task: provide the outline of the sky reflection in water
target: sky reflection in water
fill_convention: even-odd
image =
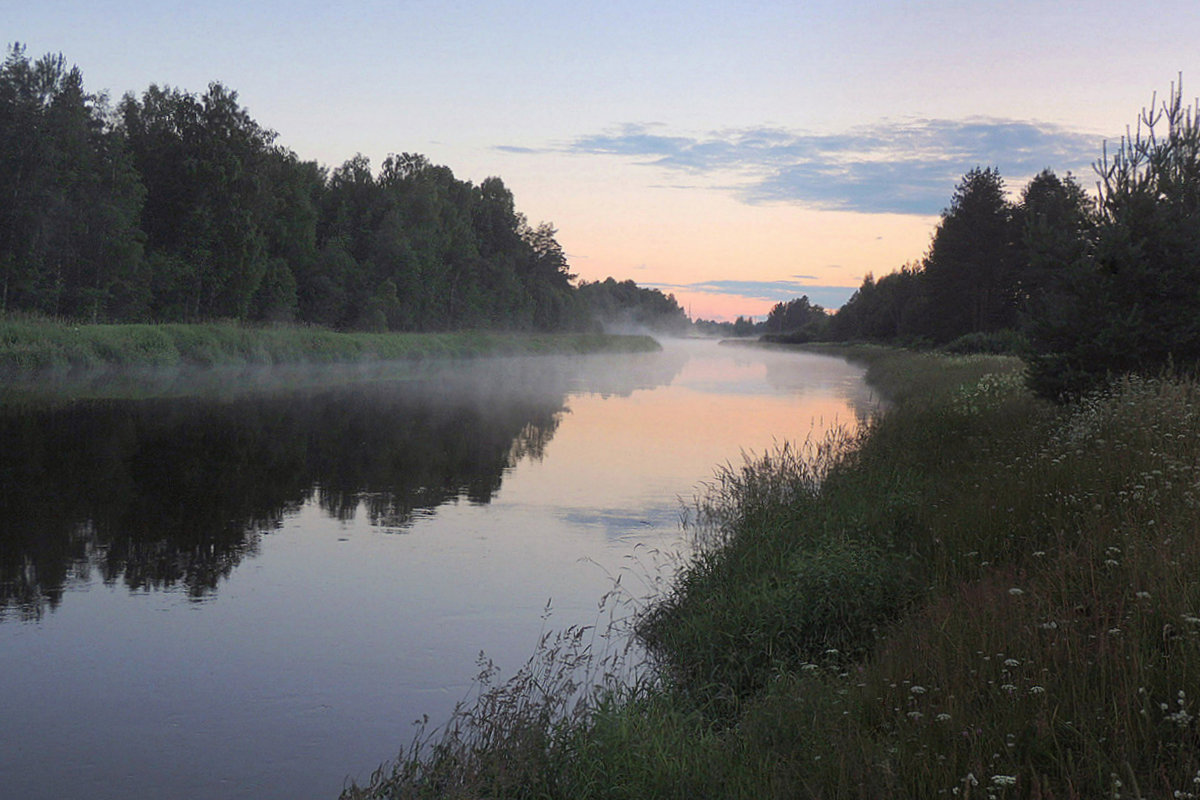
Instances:
[[[618,574],[635,594],[654,568],[652,551],[680,549],[679,512],[718,465],[855,420],[873,405],[858,368],[830,358],[689,342],[646,356],[485,361],[364,381],[213,397],[86,400],[46,407],[27,404],[0,406],[4,487],[0,492],[0,705],[0,772],[13,796],[334,797],[347,773],[363,776],[406,744],[421,713],[439,719],[468,692],[481,650],[509,674],[527,659],[544,628],[597,622],[597,603]]]

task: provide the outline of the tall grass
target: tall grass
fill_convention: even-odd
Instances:
[[[843,435],[807,449],[785,448],[721,473],[690,517],[697,548],[670,590],[634,620],[654,659],[631,688],[609,683],[562,715],[547,707],[538,759],[526,760],[504,712],[490,718],[487,740],[458,729],[457,740],[479,742],[472,758],[537,764],[528,780],[504,783],[488,778],[469,785],[475,797],[1200,798],[1200,383],[1185,379],[1126,379],[1069,407],[1038,402],[1023,386],[1021,362],[997,357],[869,352],[869,375],[894,404],[851,442]],[[352,796],[406,797],[425,783],[380,779]]]
[[[659,347],[650,337],[591,334],[535,334],[473,331],[444,333],[341,333],[313,327],[252,327],[232,323],[170,324],[79,325],[45,318],[14,314],[0,317],[0,372],[97,369],[106,367],[195,365],[200,366],[295,363],[326,363],[552,353],[645,352]]]

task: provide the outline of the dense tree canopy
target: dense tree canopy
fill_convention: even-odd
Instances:
[[[1093,200],[1070,174],[1062,179],[1047,169],[1030,180],[1015,203],[1006,199],[1002,180],[994,168],[968,171],[941,219],[926,259],[876,281],[871,274],[830,323],[831,338],[943,344],[956,351],[1006,348],[1026,357],[1031,387],[1048,398],[1070,398],[1126,373],[1154,373],[1169,369],[1195,371],[1200,365],[1200,121],[1197,107],[1184,107],[1180,89],[1175,86],[1166,101],[1144,111],[1137,127],[1110,156],[1106,151],[1096,165],[1100,194]]]
[[[868,274],[857,291],[832,319],[829,336],[836,339],[946,345],[953,349],[1013,349],[1049,307],[1060,307],[1064,265],[1090,248],[1093,225],[1092,201],[1072,176],[1060,178],[1048,168],[1030,180],[1016,203],[1007,200],[1002,179],[994,168],[970,170],[959,184],[949,208],[944,211],[925,259],[877,279]]]
[[[1046,301],[1038,305],[1030,327],[1032,385],[1049,396],[1071,395],[1095,386],[1109,376],[1130,372],[1152,372],[1172,367],[1194,371],[1200,363],[1200,124],[1195,107],[1184,108],[1178,86],[1160,107],[1145,110],[1136,134],[1123,140],[1116,153],[1097,163],[1100,193],[1094,219],[1072,220],[1061,237],[1049,241],[1055,269],[1047,281]]]
[[[573,286],[567,259],[550,224],[529,225],[501,178],[491,177],[476,186],[417,154],[390,155],[376,172],[361,154],[330,171],[275,144],[276,135],[258,124],[228,88],[215,82],[201,95],[154,84],[139,95],[128,93],[112,111],[103,97],[84,93],[81,73],[56,55],[31,62],[21,47],[13,45],[0,71],[0,210],[0,310],[28,310],[93,321],[193,321],[215,319],[309,322],[349,330],[426,330],[471,327],[549,330],[592,326],[592,317]]]
[[[829,324],[829,318],[824,308],[816,304],[812,304],[806,295],[790,301],[777,303],[770,311],[763,325],[764,334],[771,339],[795,342],[804,342],[824,338]]]
[[[1016,318],[1016,261],[1012,206],[1006,201],[1004,183],[996,169],[971,169],[957,187],[950,206],[943,214],[924,265],[925,283],[931,312],[922,328],[937,342],[946,342],[968,333],[993,331],[1012,326]]]
[[[593,319],[604,327],[611,329],[633,329],[680,334],[686,331],[691,325],[686,312],[680,307],[673,294],[664,294],[661,290],[639,286],[631,280],[619,282],[609,278],[604,281],[582,282],[579,287],[579,296]]]
[[[105,97],[86,94],[78,68],[67,68],[62,56],[46,56],[32,63],[20,47],[12,47],[0,70],[0,188],[5,200],[0,205],[0,309],[20,308],[93,319],[136,304],[141,285],[142,245],[139,218],[143,204],[143,190],[122,137],[109,125]]]
[[[84,91],[82,75],[59,55],[32,60],[14,44],[0,70],[0,311],[24,310],[89,321],[190,321],[224,319],[307,323],[357,330],[431,330],[474,327],[537,330],[630,328],[681,334],[694,328],[673,295],[613,279],[576,285],[553,225],[528,223],[500,177],[475,185],[413,153],[390,154],[376,172],[361,154],[330,170],[287,150],[239,104],[237,93],[215,82],[201,95],[155,85],[110,107],[106,97]],[[877,279],[870,275],[832,318],[804,297],[775,305],[765,322],[705,323],[704,330],[726,333],[943,345],[956,350],[1018,348],[1029,360],[1032,386],[1047,396],[1070,396],[1119,373],[1200,365],[1200,121],[1175,87],[1166,102],[1145,112],[1136,133],[1098,163],[1100,197],[1093,201],[1074,178],[1044,170],[1012,202],[995,167],[967,171],[944,211],[925,258]]]

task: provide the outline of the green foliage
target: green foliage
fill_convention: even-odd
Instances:
[[[103,97],[83,93],[81,72],[56,55],[32,63],[13,45],[0,71],[0,182],[11,201],[0,206],[0,309],[33,311],[93,322],[297,321],[366,332],[483,329],[554,331],[583,330],[593,326],[551,224],[529,225],[500,178],[488,178],[477,187],[417,154],[390,155],[376,174],[361,154],[330,172],[275,144],[276,134],[260,126],[227,87],[213,82],[202,95],[154,84],[139,95],[128,92],[111,114]]]
[[[763,323],[755,323],[753,319],[742,316],[738,316],[734,322],[708,320],[702,318],[698,318],[692,321],[692,330],[699,335],[710,337],[732,336],[737,337],[748,337],[761,333]]]
[[[1012,207],[1005,198],[1005,187],[997,169],[977,169],[968,172],[957,187],[950,207],[944,211],[923,270],[925,285],[930,304],[936,311],[929,316],[925,330],[936,342],[943,343],[969,332],[988,332],[1012,326],[1016,323],[1017,276]]]
[[[594,324],[606,329],[619,330],[631,329],[644,330],[669,334],[682,334],[692,327],[687,316],[672,294],[664,294],[661,290],[641,287],[631,280],[619,282],[610,277],[603,281],[581,282],[578,289],[579,301],[586,314]]]
[[[0,372],[15,373],[124,366],[219,365],[319,362],[342,362],[551,353],[644,352],[660,347],[650,337],[552,333],[548,334],[467,332],[414,334],[382,333],[340,333],[317,328],[280,326],[257,328],[225,323],[199,324],[171,324],[75,325],[27,315],[0,315]]]
[[[0,182],[6,197],[0,208],[0,310],[23,309],[96,320],[109,318],[116,313],[136,313],[141,245],[136,227],[144,192],[121,139],[108,127],[105,97],[85,93],[79,68],[68,68],[62,56],[46,56],[32,63],[19,45],[13,45],[0,69]]]
[[[870,347],[853,350],[892,405],[850,449],[813,453],[792,463],[776,454],[725,474],[705,510],[700,546],[671,594],[644,619],[670,613],[679,626],[702,619],[707,634],[662,628],[680,650],[658,655],[666,670],[641,676],[624,692],[609,685],[571,714],[543,724],[541,741],[558,742],[529,762],[525,736],[473,738],[468,726],[454,729],[456,746],[473,761],[534,770],[523,786],[465,782],[462,797],[587,797],[899,798],[947,796],[1140,798],[1192,795],[1200,772],[1196,664],[1200,662],[1200,538],[1195,536],[1200,433],[1200,384],[1190,380],[1128,379],[1062,408],[1036,398],[1023,386],[1023,363],[1015,358],[907,353]],[[857,639],[865,648],[802,657],[787,633],[796,620],[837,619],[849,608],[851,623],[873,617],[857,593],[903,598]],[[434,796],[396,773],[347,797]],[[885,588],[898,575],[905,576],[904,591]],[[791,590],[793,580],[825,592]],[[414,750],[409,769],[423,760]]]
[[[765,340],[774,341],[784,341],[794,343],[801,343],[824,338],[829,324],[829,317],[821,306],[810,303],[807,295],[784,303],[777,303],[769,313],[763,327]]]
[[[1070,174],[1061,179],[1048,169],[1031,179],[1015,206],[1004,199],[1004,185],[995,169],[976,169],[966,174],[938,228],[925,261],[875,281],[871,275],[830,323],[830,339],[915,343],[925,339],[955,352],[1021,352],[1028,359],[1030,385],[1043,397],[1063,399],[1079,395],[1126,373],[1155,374],[1168,369],[1194,371],[1200,363],[1200,130],[1195,107],[1184,107],[1178,86],[1166,101],[1143,112],[1138,127],[1111,156],[1106,152],[1096,166],[1101,179],[1099,202],[1093,202]]]
[[[946,344],[943,348],[947,353],[961,354],[1022,355],[1027,349],[1027,343],[1021,332],[1011,329],[1004,329],[992,332],[974,332],[963,335]]]
[[[1200,124],[1194,107],[1184,107],[1180,87],[1174,87],[1168,100],[1143,112],[1137,132],[1123,139],[1116,153],[1104,156],[1096,166],[1101,178],[1098,219],[1086,239],[1062,253],[1066,261],[1050,280],[1047,299],[1036,307],[1031,328],[1031,386],[1047,397],[1084,393],[1112,376],[1132,372],[1151,374],[1171,366],[1193,370],[1200,361]]]
[[[1023,342],[1033,320],[1041,316],[1063,313],[1062,291],[1068,264],[1091,251],[1095,221],[1092,202],[1071,174],[1061,179],[1048,169],[1035,176],[1023,190],[1020,202],[1013,204],[1005,200],[1003,183],[996,169],[975,169],[963,177],[950,208],[944,212],[927,258],[877,279],[870,275],[830,322],[827,338],[837,341],[876,341],[921,346],[939,344],[954,352],[1023,353]]]
[[[928,303],[920,265],[906,265],[898,271],[884,276],[876,281],[869,272],[860,287],[830,321],[828,337],[838,341],[910,341],[921,329]]]

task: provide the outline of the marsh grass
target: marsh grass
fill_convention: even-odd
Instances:
[[[292,326],[254,327],[232,323],[84,325],[28,315],[12,314],[0,317],[0,372],[20,373],[124,367],[223,366],[312,363],[337,363],[441,358],[464,358],[499,355],[574,354],[601,352],[647,352],[659,347],[650,337],[591,334],[540,334],[472,331],[441,333],[341,333],[319,328]]]
[[[894,404],[859,434],[751,459],[742,468],[722,470],[688,517],[697,546],[667,593],[633,617],[652,657],[632,684],[609,683],[564,714],[552,714],[534,725],[557,745],[537,748],[540,760],[525,760],[517,733],[530,714],[501,711],[486,724],[514,736],[456,736],[487,744],[470,752],[533,765],[521,781],[473,786],[474,797],[1200,798],[1200,383],[1185,378],[1125,379],[1068,407],[1039,402],[1024,388],[1021,362],[1003,357],[871,352],[863,353],[872,381]],[[405,797],[403,783],[380,781],[356,796]]]

